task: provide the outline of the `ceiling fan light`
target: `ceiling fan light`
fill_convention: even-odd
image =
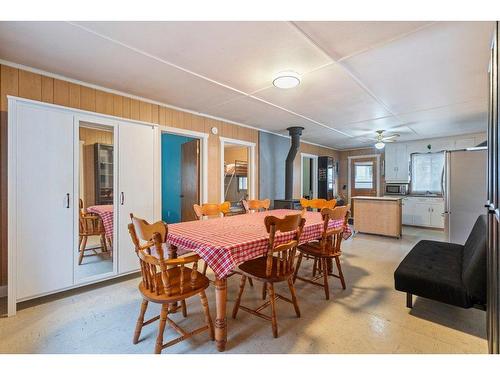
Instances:
[[[286,72],[281,72],[275,77],[273,81],[273,85],[278,88],[285,89],[289,89],[295,87],[299,85],[301,81],[300,76],[296,73],[292,71],[284,71]]]
[[[377,142],[376,144],[375,142],[375,148],[379,150],[383,149],[385,147],[385,143],[381,142]]]

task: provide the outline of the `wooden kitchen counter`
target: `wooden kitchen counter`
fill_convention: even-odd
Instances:
[[[383,235],[400,238],[402,233],[402,197],[378,197],[356,196],[352,198],[354,202],[354,226],[355,232]]]

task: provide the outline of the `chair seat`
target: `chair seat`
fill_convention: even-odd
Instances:
[[[321,245],[319,241],[315,241],[311,242],[298,246],[298,250],[304,254],[306,254],[314,257],[323,258],[332,258],[338,256],[342,255],[341,254],[340,252],[334,253],[324,253],[322,250]]]
[[[274,282],[278,282],[287,280],[294,272],[290,272],[283,274],[277,275],[277,259],[273,257],[273,262],[271,276],[266,276],[266,268],[267,256],[262,257],[256,258],[245,262],[239,265],[239,271],[241,271],[237,273],[242,273],[250,277],[258,279],[261,281]]]
[[[196,281],[193,286],[190,280],[192,269],[188,267],[184,267],[183,270],[184,276],[182,286],[183,291],[181,294],[181,267],[176,267],[167,271],[170,281],[171,286],[172,286],[170,295],[166,295],[164,290],[160,271],[156,275],[156,283],[159,287],[159,294],[149,291],[144,285],[142,281],[139,285],[139,289],[144,298],[149,301],[163,304],[183,300],[197,294],[206,289],[209,285],[209,279],[201,273],[197,271]]]
[[[423,240],[418,243],[403,260],[394,273],[395,283],[395,289],[400,291],[462,307],[471,307],[473,303],[470,298],[462,281],[462,266],[463,246],[456,244],[443,242]]]

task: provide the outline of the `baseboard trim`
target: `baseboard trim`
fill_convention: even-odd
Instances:
[[[7,292],[8,288],[7,285],[4,285],[0,286],[0,298],[5,297],[7,297]]]

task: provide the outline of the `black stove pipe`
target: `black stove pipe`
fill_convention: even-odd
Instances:
[[[291,138],[291,146],[286,159],[285,170],[285,200],[291,200],[293,195],[293,163],[300,146],[300,137],[302,134],[303,127],[289,127],[287,129]]]

